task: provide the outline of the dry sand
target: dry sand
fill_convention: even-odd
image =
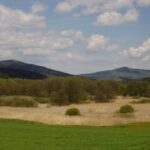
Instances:
[[[15,119],[20,119],[25,120],[36,121],[48,124],[52,124],[71,125],[82,125],[103,126],[107,126],[111,125],[124,124],[134,122],[150,122],[150,104],[132,104],[132,105],[135,109],[135,114],[131,116],[121,115],[117,112],[122,105],[128,104],[135,99],[130,98],[126,98],[118,97],[116,101],[113,103],[103,103],[97,104],[97,103],[74,105],[58,107],[56,106],[51,106],[47,107],[47,105],[41,105],[40,104],[38,108],[24,108],[4,107],[0,107],[0,118]],[[75,107],[79,109],[80,109],[82,116],[76,117],[71,117],[64,115],[66,110],[71,107]]]

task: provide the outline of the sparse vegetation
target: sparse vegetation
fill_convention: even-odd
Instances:
[[[133,113],[134,112],[134,108],[130,105],[124,105],[123,107],[122,105],[119,111],[119,113],[124,113],[122,114],[129,113]]]
[[[80,109],[75,108],[71,108],[67,110],[65,114],[69,116],[77,116],[81,115],[81,114],[79,110]]]
[[[25,96],[4,96],[0,97],[0,106],[5,106],[20,107],[37,107],[38,105],[36,101],[31,97]]]

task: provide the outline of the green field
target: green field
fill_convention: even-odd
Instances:
[[[21,121],[13,120],[6,120],[0,119],[0,150],[150,150],[150,124],[146,123],[127,125],[129,126],[101,127],[95,127],[73,126],[52,126],[41,124],[30,122]]]

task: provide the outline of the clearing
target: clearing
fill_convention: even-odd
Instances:
[[[71,125],[81,125],[100,126],[104,126],[123,124],[135,122],[150,122],[150,103],[144,104],[129,104],[134,107],[135,111],[134,115],[130,116],[122,115],[116,113],[122,105],[128,104],[134,100],[133,98],[125,97],[118,97],[118,99],[113,103],[101,103],[97,104],[93,103],[87,104],[77,104],[66,106],[60,106],[62,107],[56,106],[51,106],[47,107],[47,105],[43,104],[41,106],[40,104],[38,108],[26,108],[6,107],[0,107],[0,118],[14,119],[18,119],[31,121],[35,121],[44,123],[48,124]],[[82,116],[75,117],[71,117],[67,116],[64,115],[66,110],[71,107],[75,107],[79,109],[81,112]]]

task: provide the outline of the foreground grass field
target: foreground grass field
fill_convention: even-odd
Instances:
[[[52,126],[41,124],[30,122],[21,121],[15,120],[5,120],[1,119],[0,122],[0,150],[146,150],[150,149],[150,124],[146,123],[127,125],[128,126],[101,127],[67,126]]]

